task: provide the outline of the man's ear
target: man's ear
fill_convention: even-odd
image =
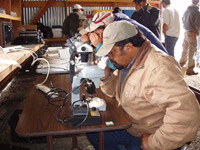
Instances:
[[[103,40],[103,31],[105,30],[102,30],[99,35]]]
[[[125,43],[124,50],[127,51],[131,51],[133,47],[132,43],[130,42],[126,44]]]

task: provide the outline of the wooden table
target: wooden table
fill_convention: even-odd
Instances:
[[[96,89],[96,96],[101,98],[105,100],[107,105],[107,109],[106,112],[101,112],[102,118],[102,124],[96,125],[87,125],[81,126],[77,128],[68,128],[61,123],[56,120],[57,113],[59,108],[49,104],[43,93],[40,92],[33,87],[28,97],[22,114],[20,118],[16,128],[16,132],[19,136],[26,137],[30,137],[45,136],[47,137],[48,149],[51,150],[52,148],[52,136],[60,135],[73,134],[85,133],[90,132],[99,132],[99,149],[102,150],[104,146],[103,143],[104,138],[103,133],[105,131],[125,129],[129,128],[131,125],[131,121],[129,117],[125,111],[119,106],[117,102],[114,98],[110,98],[106,96],[102,93],[100,89]],[[48,83],[51,80],[54,86],[58,88],[61,88],[70,92],[71,88],[71,83],[69,83],[69,75],[64,74],[62,75],[51,75],[45,85],[50,86]],[[36,84],[42,81],[46,76],[39,75],[35,83]],[[104,123],[108,121],[113,121],[114,125],[108,126]],[[84,91],[82,86],[81,91],[82,92]]]
[[[1,64],[0,62],[0,90],[4,88],[6,85],[20,69],[15,65],[5,64]],[[11,60],[16,61],[19,65],[23,66],[24,65],[32,58],[30,54],[24,51],[20,51],[9,53],[5,53],[2,51],[0,51],[0,59],[3,60]],[[37,52],[43,45],[44,44],[32,44],[30,45],[23,45],[23,47],[29,48],[33,50],[28,52],[33,53],[33,51]]]

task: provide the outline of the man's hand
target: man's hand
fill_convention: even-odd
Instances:
[[[148,139],[150,135],[151,134],[146,133],[142,135],[141,138],[141,148],[144,150],[150,150],[149,147],[148,143]]]
[[[100,79],[102,81],[106,80],[107,79],[111,76],[111,72],[109,67],[107,65],[104,70],[105,76]],[[98,60],[94,60],[96,61],[91,63],[93,65],[97,65],[100,60],[100,58],[96,59]]]
[[[166,30],[167,32],[168,25],[164,23],[163,26],[163,34],[166,35]]]
[[[82,43],[85,43],[90,41],[89,36],[86,34],[82,35],[81,34],[81,39]]]
[[[100,79],[102,81],[106,80],[110,78],[111,74],[111,73],[110,69],[107,65],[104,70],[105,76]]]
[[[196,30],[194,30],[193,33],[193,39],[196,40],[197,34]]]
[[[91,33],[89,37],[90,40],[94,47],[95,45],[95,48],[98,44],[103,42],[101,38],[95,33]]]

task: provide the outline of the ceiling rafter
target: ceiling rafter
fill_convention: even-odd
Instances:
[[[37,15],[31,20],[30,25],[32,25],[38,22],[38,21],[47,10],[47,9],[53,5],[54,1],[55,0],[48,0],[45,5],[42,6],[38,13],[39,14],[35,14]]]

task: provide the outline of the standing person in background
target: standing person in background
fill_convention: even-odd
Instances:
[[[75,4],[72,8],[73,12],[73,14],[72,12],[69,16],[68,15],[64,21],[62,29],[62,33],[68,38],[70,38],[74,36],[79,33],[79,29],[80,30],[83,25],[84,27],[84,23],[87,22],[86,17],[83,15],[84,11],[84,10],[81,5],[77,4]],[[83,62],[87,62],[88,60],[88,54],[81,54],[81,61]]]
[[[189,75],[195,75],[199,73],[194,72],[195,62],[195,56],[197,49],[197,35],[199,34],[200,28],[200,12],[198,6],[199,0],[192,0],[192,4],[189,6],[188,7],[184,14],[182,19],[183,23],[183,26],[185,30],[184,36],[184,40],[182,46],[183,46],[183,50],[181,58],[179,62],[182,68],[186,63],[187,63],[187,69],[186,74]],[[188,64],[187,62],[188,61]]]
[[[133,1],[135,4],[136,12],[133,13],[131,17],[131,19],[133,19],[137,21],[139,23],[143,25],[153,32],[159,39],[160,37],[160,31],[159,27],[160,23],[160,10],[158,8],[150,6],[150,4],[146,2],[148,1],[146,0],[133,0]]]
[[[165,41],[167,52],[168,50],[169,55],[174,56],[174,49],[180,33],[180,20],[178,11],[170,5],[171,3],[171,1],[169,0],[162,0],[162,5],[164,9],[163,14],[163,33],[165,37]]]
[[[67,37],[70,38],[74,36],[75,34],[79,32],[78,29],[82,24],[82,23],[86,18],[83,14],[84,10],[81,5],[77,4],[75,4],[72,8],[73,12],[73,14],[72,12],[69,16],[68,15],[64,21],[62,29],[62,33]]]

